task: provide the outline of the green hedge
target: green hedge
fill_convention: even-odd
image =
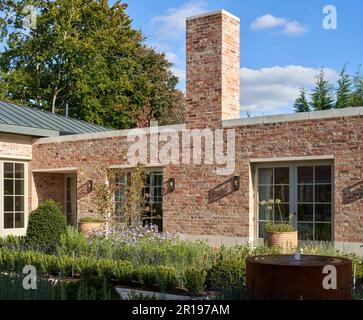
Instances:
[[[63,276],[68,277],[72,275],[72,268],[75,273],[85,277],[98,277],[104,279],[114,279],[125,285],[136,285],[144,287],[149,287],[157,285],[163,290],[170,290],[180,285],[175,268],[166,266],[151,266],[147,265],[135,266],[130,262],[126,261],[117,261],[109,259],[97,259],[89,257],[76,257],[73,261],[72,257],[64,255],[58,256],[32,251],[14,251],[4,248],[0,248],[0,269],[4,271],[19,271],[26,265],[34,265],[39,273],[45,273],[51,275],[59,275],[60,272]]]
[[[26,243],[30,246],[34,247],[38,247],[44,250],[55,250],[59,243],[62,235],[66,233],[67,225],[65,216],[62,212],[59,205],[55,201],[51,200],[47,200],[42,203],[30,214],[28,226],[26,236]]]

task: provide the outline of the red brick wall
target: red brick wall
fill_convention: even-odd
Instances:
[[[46,200],[51,199],[59,203],[63,210],[64,204],[64,199],[65,191],[64,186],[65,182],[64,178],[64,174],[50,173],[33,173],[33,202],[32,206],[34,210],[38,204]]]
[[[188,127],[221,127],[221,119],[228,119],[239,118],[239,102],[240,66],[239,43],[240,29],[239,20],[223,12],[219,12],[213,14],[189,19],[187,20],[186,43],[186,54],[187,58],[186,71],[186,89],[187,123]]]
[[[192,234],[217,235],[249,237],[249,184],[250,158],[288,157],[334,155],[335,223],[335,241],[363,241],[363,201],[362,197],[349,200],[343,193],[345,189],[363,180],[363,154],[362,150],[363,132],[363,116],[354,117],[334,118],[319,120],[308,120],[270,124],[264,124],[236,127],[236,167],[235,174],[241,176],[241,189],[214,203],[208,203],[208,191],[230,178],[216,175],[214,171],[215,167],[210,165],[176,165],[164,167],[164,179],[172,177],[176,178],[176,190],[164,197],[164,230]],[[86,180],[100,181],[106,177],[95,169],[99,166],[121,164],[118,155],[125,142],[123,136],[104,139],[57,143],[37,144],[33,146],[33,167],[40,169],[53,168],[76,167],[80,168],[78,175],[78,217],[95,210],[91,198],[92,194],[86,194]],[[57,186],[54,179],[53,187]],[[50,188],[46,183],[45,188]]]

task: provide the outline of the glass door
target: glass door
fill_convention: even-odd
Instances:
[[[306,166],[302,165],[297,167],[297,217],[297,227],[300,240],[325,241],[331,241],[332,237],[332,165],[318,165]]]
[[[263,239],[265,223],[271,223],[288,222],[293,225],[298,231],[299,240],[320,241],[332,241],[333,202],[332,165],[327,163],[306,164],[302,163],[292,163],[279,166],[273,165],[260,165],[257,169],[257,198],[258,237]],[[269,201],[273,201],[270,206],[265,203]]]
[[[67,224],[73,226],[77,226],[77,192],[76,185],[77,187],[76,179],[76,175],[66,175],[65,178],[65,211],[67,222]]]
[[[282,167],[274,167],[258,168],[258,192],[257,196],[258,210],[258,232],[259,238],[263,238],[265,225],[268,223],[286,223],[290,221],[291,201],[291,168],[287,165]],[[267,203],[270,201],[274,202],[270,205]]]

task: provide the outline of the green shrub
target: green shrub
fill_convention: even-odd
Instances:
[[[197,294],[203,291],[205,282],[206,282],[207,272],[204,270],[199,270],[194,268],[190,268],[185,271],[185,285],[188,290],[193,293]]]
[[[158,283],[159,284],[162,291],[169,290],[175,288],[178,284],[176,271],[174,267],[161,266],[157,266],[156,268],[155,266],[157,284]]]
[[[217,292],[220,299],[242,299],[245,294],[245,261],[238,259],[226,259],[220,258],[216,263],[211,269],[208,274],[208,287],[212,290]]]
[[[80,218],[79,222],[84,223],[101,223],[106,222],[101,217],[93,216],[85,216]]]
[[[67,224],[66,223],[66,219],[59,206],[55,201],[51,200],[47,200],[39,205],[30,215],[26,237],[27,244],[33,247],[38,248],[49,251],[55,250],[60,241],[62,235],[66,233]]]
[[[297,230],[290,224],[286,223],[285,223],[267,223],[265,227],[265,231],[270,232],[293,232]]]
[[[78,232],[76,228],[68,226],[65,233],[61,235],[60,240],[57,246],[57,250],[56,250],[59,255],[71,255],[80,256],[88,256],[90,252],[90,246],[87,241],[86,237],[82,233]]]

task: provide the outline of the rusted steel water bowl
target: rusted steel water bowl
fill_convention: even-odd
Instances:
[[[352,265],[351,260],[337,257],[306,255],[301,255],[300,260],[296,260],[294,255],[265,255],[263,256],[254,256],[246,258],[246,272],[247,292],[250,299],[257,300],[341,300],[352,299]]]

